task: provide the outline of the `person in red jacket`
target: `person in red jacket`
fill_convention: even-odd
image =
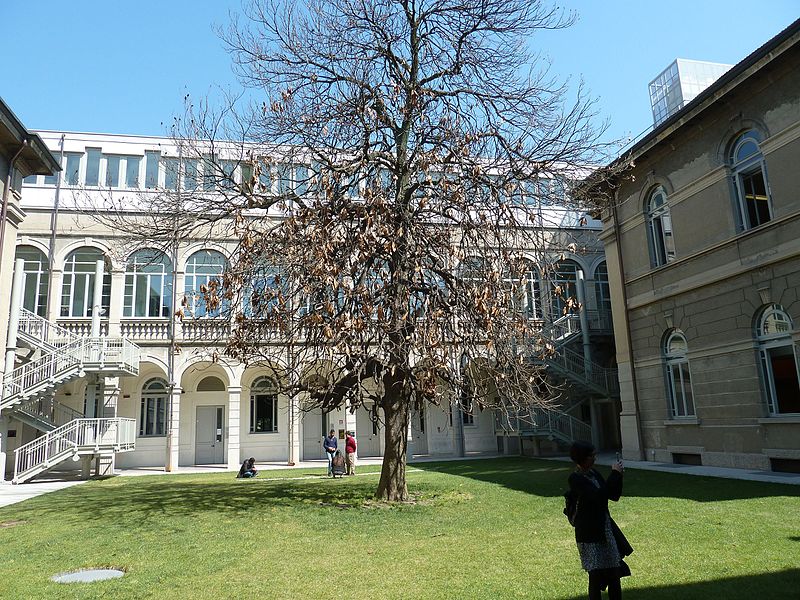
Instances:
[[[346,438],[345,451],[346,449],[346,455],[347,475],[355,475],[356,454],[357,444],[355,437],[355,432],[348,432]]]

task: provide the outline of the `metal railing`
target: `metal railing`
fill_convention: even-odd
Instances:
[[[135,449],[136,423],[134,419],[122,418],[80,418],[54,430],[20,447],[15,450],[15,466],[13,482],[20,483],[49,468],[73,456],[97,453],[103,450],[118,452]]]
[[[53,323],[26,309],[20,308],[19,322],[18,331],[44,343],[50,346],[55,347],[63,346],[81,339],[78,335],[65,328]]]
[[[14,408],[14,413],[25,415],[30,419],[52,426],[49,428],[54,429],[64,425],[75,419],[84,418],[84,414],[55,400],[52,396],[42,396],[24,400]]]
[[[619,391],[618,373],[616,369],[604,367],[592,361],[587,361],[583,354],[566,347],[562,347],[544,359],[547,364],[552,365],[566,374],[577,378],[589,384],[599,391],[611,395],[618,395]]]
[[[552,435],[568,442],[579,440],[592,440],[592,434],[590,425],[564,412],[541,408],[532,408],[529,413],[529,423],[520,423],[521,434],[530,433],[541,435]]]

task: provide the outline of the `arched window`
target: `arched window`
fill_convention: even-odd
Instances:
[[[170,316],[172,304],[172,291],[173,285],[171,261],[164,253],[153,249],[143,249],[132,254],[128,260],[126,268],[123,313],[124,317],[166,317]]]
[[[664,351],[667,373],[667,379],[670,407],[670,415],[674,418],[695,416],[695,410],[689,365],[687,355],[688,345],[684,336],[680,331],[673,331],[668,336],[664,347]]]
[[[780,305],[769,305],[762,313],[757,325],[757,335],[765,393],[770,414],[800,413],[800,391],[797,355],[792,341],[793,321]]]
[[[514,310],[530,319],[538,319],[542,317],[540,286],[539,274],[537,269],[530,261],[526,261],[524,269],[520,272],[512,272],[506,269],[503,273],[503,284],[505,288],[511,295],[510,301]]]
[[[287,301],[290,293],[287,279],[281,269],[276,266],[267,266],[256,269],[251,281],[245,290],[243,306],[244,313],[248,318],[259,319],[265,318],[278,307],[281,300]]]
[[[140,417],[139,436],[146,437],[156,437],[166,435],[166,426],[167,404],[169,390],[166,380],[159,378],[155,378],[147,381],[142,389]]]
[[[225,312],[226,304],[221,297],[221,294],[217,294],[217,302],[212,306],[207,306],[203,289],[208,289],[211,282],[215,282],[221,292],[222,276],[227,264],[225,257],[219,252],[211,250],[202,250],[193,254],[187,262],[185,280],[185,293],[187,300],[186,309],[190,316],[197,317],[216,317]]]
[[[49,285],[49,266],[47,256],[40,250],[32,246],[19,246],[16,251],[15,258],[24,260],[23,290],[22,307],[42,317],[46,317],[47,305],[47,297]]]
[[[215,376],[207,376],[200,381],[197,386],[197,392],[206,392],[225,391],[226,387],[224,382],[219,378]]]
[[[740,223],[742,229],[746,230],[770,221],[772,217],[768,183],[763,155],[760,149],[760,137],[756,131],[750,130],[741,134],[734,143],[729,157],[736,192]]]
[[[60,315],[64,317],[92,317],[92,308],[95,280],[96,261],[105,259],[103,254],[98,248],[84,247],[71,252],[66,259],[63,276],[62,295]],[[106,263],[102,284],[102,300],[101,304],[103,311],[100,316],[107,316],[110,303],[111,285],[111,276]]]
[[[419,274],[414,276],[413,289],[410,299],[410,312],[414,317],[421,318],[431,313],[438,306],[440,306],[446,302],[449,292],[445,280],[432,269],[422,269]]]
[[[272,433],[278,431],[278,388],[274,381],[268,377],[261,377],[253,383],[251,388],[250,401],[250,433]]]
[[[553,274],[552,285],[553,296],[552,299],[552,319],[555,320],[569,313],[575,312],[579,309],[577,292],[579,264],[571,260],[562,260],[556,264]]]
[[[648,226],[648,233],[651,252],[651,264],[655,267],[666,264],[675,259],[675,249],[669,207],[666,192],[663,187],[659,186],[652,191],[648,197],[646,211],[646,218]]]

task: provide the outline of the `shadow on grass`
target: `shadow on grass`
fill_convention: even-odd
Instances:
[[[242,516],[255,508],[274,507],[314,507],[340,510],[363,506],[365,502],[373,497],[377,481],[374,477],[361,480],[320,479],[251,479],[247,480],[202,476],[181,476],[150,478],[129,478],[107,482],[97,481],[59,491],[59,503],[48,502],[46,498],[35,498],[21,507],[20,514],[28,510],[37,514],[55,514],[64,519],[73,518],[77,520],[100,514],[104,517],[126,521],[150,517],[189,516],[212,512],[231,517]]]
[[[623,597],[627,600],[681,600],[726,598],[724,600],[748,600],[752,598],[762,598],[773,600],[797,598],[800,587],[800,569],[789,569],[782,571],[746,576],[734,577],[693,583],[641,588],[629,588],[623,582]],[[586,596],[582,595],[563,600],[585,600]]]
[[[800,496],[800,487],[779,484],[659,472],[628,468],[625,473],[624,497],[664,497],[686,499],[701,502],[708,502],[782,496]],[[572,463],[540,460],[518,457],[494,459],[432,463],[414,463],[415,468],[449,474],[500,485],[510,489],[546,497],[561,497],[567,488],[567,480],[573,469]],[[611,468],[601,466],[597,469],[607,478]]]

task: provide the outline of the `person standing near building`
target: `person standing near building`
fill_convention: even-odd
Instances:
[[[347,475],[355,475],[356,456],[357,444],[355,437],[355,432],[347,432],[345,448],[346,452]]]
[[[617,461],[613,466],[607,481],[593,467],[597,455],[593,444],[581,441],[573,443],[569,455],[577,467],[568,480],[571,495],[577,503],[573,521],[576,541],[583,569],[589,573],[589,600],[600,600],[602,590],[608,588],[608,600],[622,600],[620,578],[631,574],[630,570],[622,559],[632,553],[633,549],[609,514],[608,500],[618,501],[622,494],[623,470],[622,461]]]
[[[323,445],[328,462],[328,470],[327,475],[330,477],[333,473],[332,462],[338,447],[338,444],[334,429],[331,429],[328,436],[324,440]]]

